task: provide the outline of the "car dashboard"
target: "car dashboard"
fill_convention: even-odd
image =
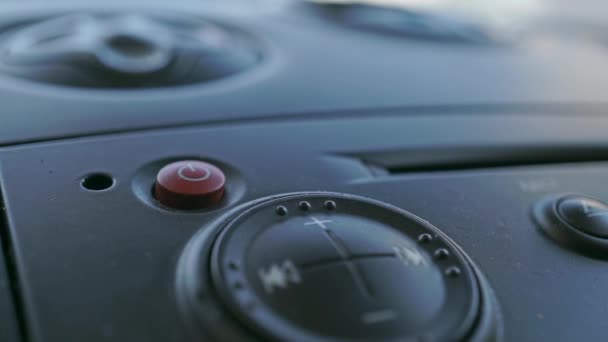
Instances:
[[[3,220],[0,229],[0,342],[103,341],[561,341],[605,339],[607,302],[608,210],[608,145],[605,91],[608,86],[608,47],[601,18],[608,8],[591,0],[587,6],[537,0],[498,20],[478,7],[434,10],[405,1],[406,7],[353,2],[237,1],[120,1],[86,2],[60,0],[0,2],[0,183]]]

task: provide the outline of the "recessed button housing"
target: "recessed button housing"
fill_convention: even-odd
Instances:
[[[536,205],[533,212],[533,216],[539,227],[545,234],[563,246],[583,254],[604,259],[608,259],[608,204],[592,197],[572,194],[566,194],[552,196],[543,200]]]

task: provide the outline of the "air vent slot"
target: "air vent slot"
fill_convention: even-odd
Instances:
[[[412,173],[420,173],[487,169],[555,164],[608,161],[608,146],[553,146],[456,146],[443,148],[439,147],[432,147],[394,151],[373,152],[361,154],[357,157],[367,165],[375,176],[385,176]]]

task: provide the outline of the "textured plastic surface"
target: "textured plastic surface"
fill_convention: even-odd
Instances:
[[[239,174],[230,173],[243,188],[235,203],[228,201],[229,206],[277,193],[320,189],[361,195],[398,206],[432,223],[459,244],[487,276],[503,309],[506,341],[602,339],[608,326],[600,318],[605,306],[601,300],[608,280],[605,261],[584,257],[563,248],[539,232],[531,218],[530,209],[541,199],[553,193],[576,192],[607,201],[602,184],[608,184],[608,167],[603,163],[511,168],[376,177],[358,160],[342,157],[371,151],[426,150],[447,145],[502,145],[506,147],[546,144],[558,146],[584,141],[599,146],[607,145],[608,118],[591,117],[568,118],[485,116],[445,116],[405,118],[383,117],[353,120],[312,120],[305,122],[252,123],[102,137],[3,149],[0,154],[4,188],[16,249],[16,259],[26,298],[25,307],[33,341],[102,341],[111,336],[117,340],[188,341],[187,324],[180,316],[173,289],[178,257],[195,232],[228,211],[224,206],[205,212],[186,213],[163,210],[150,205],[132,190],[136,184],[152,186],[155,177],[142,177],[151,165],[173,158],[192,158],[217,161],[227,170],[237,169]],[[96,193],[81,190],[80,177],[95,171],[113,175],[117,183],[112,190]],[[280,163],[260,163],[260,156],[270,155]],[[571,316],[590,318],[573,321]]]

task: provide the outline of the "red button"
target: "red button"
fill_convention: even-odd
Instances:
[[[207,208],[219,203],[222,199],[224,195],[225,181],[225,175],[219,168],[209,163],[199,161],[190,160],[171,163],[160,170],[158,174],[154,190],[155,198],[162,204],[168,207],[176,209],[202,209]]]

